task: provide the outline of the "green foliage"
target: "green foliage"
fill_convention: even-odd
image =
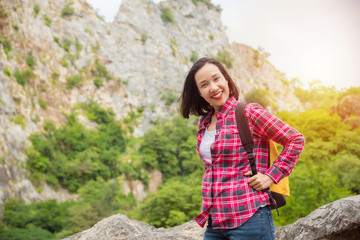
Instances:
[[[161,10],[161,14],[160,16],[163,22],[168,23],[174,23],[174,16],[170,9],[168,8],[163,8],[163,7],[159,10]]]
[[[7,67],[5,67],[4,72],[4,73],[6,76],[11,77],[12,74],[10,69]]]
[[[3,231],[5,232],[0,232],[0,239],[7,240],[30,240],[28,239],[35,240],[51,240],[56,238],[49,231],[39,228],[33,228],[28,229],[20,228],[13,228],[9,230]]]
[[[97,128],[91,130],[87,129],[76,120],[76,116],[72,114],[67,116],[68,124],[58,129],[50,122],[46,123],[44,127],[45,131],[41,134],[33,134],[30,138],[33,146],[28,151],[27,169],[32,173],[32,180],[36,183],[43,181],[47,182],[54,187],[62,186],[75,193],[82,185],[101,176],[104,179],[109,179],[120,175],[121,164],[120,154],[124,152],[126,147],[125,143],[124,134],[121,125],[115,121],[113,112],[102,109],[95,102],[91,102],[87,105],[83,104],[82,109],[87,111],[90,120],[98,124]]]
[[[212,2],[211,4],[211,0],[192,0],[193,4],[196,6],[198,6],[198,2],[201,2],[205,4],[208,8],[209,9],[215,9],[215,11],[219,12],[223,11],[222,10],[220,5],[216,5],[216,7]]]
[[[338,98],[338,100],[340,100],[344,97],[348,95],[356,95],[360,96],[360,87],[351,87],[347,89],[343,92],[340,92]]]
[[[310,110],[296,114],[285,112],[279,114],[280,118],[297,129],[304,135],[307,142],[304,151],[301,156],[290,177],[290,181],[291,195],[286,206],[280,209],[280,217],[275,217],[275,224],[282,225],[292,223],[300,217],[304,217],[320,206],[344,197],[359,193],[360,189],[359,187],[360,161],[360,151],[358,147],[360,144],[360,129],[351,131],[349,127],[341,121],[340,117],[336,115],[332,116],[324,110]]]
[[[322,85],[320,80],[314,80],[309,83],[308,89],[304,89],[300,87],[295,87],[294,95],[297,97],[306,109],[323,109],[329,111],[332,105],[338,101],[342,96],[349,95],[347,94],[354,90],[347,90],[349,91],[340,92],[334,87],[327,87]],[[353,88],[356,92],[355,88]]]
[[[23,240],[32,239],[59,239],[84,230],[89,228],[102,219],[118,212],[127,210],[135,206],[136,203],[133,196],[122,193],[120,184],[116,181],[106,181],[99,177],[95,180],[91,180],[78,190],[78,194],[81,196],[81,200],[77,202],[66,202],[59,204],[54,200],[39,203],[25,204],[22,200],[16,199],[11,199],[4,204],[4,211],[3,218],[0,222],[0,239],[19,239]]]
[[[145,168],[148,169],[156,168],[162,172],[165,180],[178,175],[186,175],[198,169],[203,169],[203,164],[199,158],[196,149],[196,134],[197,130],[195,125],[189,125],[189,122],[179,117],[175,117],[172,122],[163,122],[156,126],[144,135],[144,140],[140,147],[140,152],[142,155],[142,162]]]
[[[145,43],[148,38],[148,37],[147,33],[142,33],[141,35],[141,39],[143,46]]]
[[[270,96],[267,90],[263,89],[257,89],[255,88],[253,89],[245,95],[245,102],[250,103],[257,103],[266,108],[271,105],[270,99],[269,101]]]
[[[76,51],[77,55],[81,52],[82,48],[82,44],[80,43],[78,39],[76,39],[75,46]]]
[[[28,228],[31,226],[44,229],[52,233],[57,232],[63,227],[63,212],[57,204],[55,200],[50,200],[45,202],[41,202],[30,205],[24,204],[21,200],[17,199],[11,199],[4,204],[4,208],[3,221],[11,228]]]
[[[232,63],[234,59],[230,57],[230,52],[226,51],[226,50],[222,51],[219,51],[215,57],[213,55],[213,58],[225,65],[228,68],[232,68]]]
[[[23,128],[27,127],[26,126],[26,120],[24,115],[20,114],[17,115],[9,120],[11,122],[16,123],[14,124],[19,125]]]
[[[71,44],[71,40],[70,40],[66,38],[64,39],[63,40],[62,46],[63,48],[66,52],[69,52]]]
[[[291,176],[290,186],[291,190],[291,196],[287,198],[287,205],[280,209],[280,217],[275,216],[275,223],[278,225],[283,225],[291,223],[301,217],[304,217],[317,208],[323,205],[344,197],[350,196],[351,194],[349,190],[348,190],[337,181],[337,178],[326,165],[319,165],[313,164],[311,161],[306,164],[300,164],[296,166]]]
[[[66,79],[67,81],[67,88],[69,89],[73,89],[75,87],[81,86],[80,85],[83,80],[83,78],[79,75],[72,75],[74,76],[70,76]]]
[[[34,57],[33,57],[31,53],[30,54],[30,55],[26,57],[26,64],[31,68],[32,68],[36,65],[36,61]]]
[[[4,51],[7,55],[12,49],[10,41],[6,40],[7,39],[3,40],[0,39],[0,42],[3,46]]]
[[[68,67],[69,64],[65,55],[62,57],[60,64],[61,62],[61,66],[66,67]]]
[[[34,6],[34,10],[33,8],[35,15],[35,17],[37,17],[40,11],[40,9],[38,5],[36,3]]]
[[[62,9],[61,16],[64,17],[71,17],[74,13],[74,9],[70,6],[72,5],[68,4]]]
[[[103,86],[103,82],[101,78],[95,78],[93,82],[94,82],[94,85],[98,87]]]
[[[86,116],[97,126],[89,130],[78,122],[75,114],[67,115],[67,124],[58,128],[51,123],[45,123],[43,133],[31,135],[32,146],[28,150],[27,169],[34,183],[45,181],[55,188],[61,186],[81,196],[81,201],[58,204],[50,202],[41,205],[37,203],[26,205],[18,200],[12,200],[4,207],[4,217],[0,224],[0,238],[11,235],[17,236],[19,229],[31,237],[33,232],[37,232],[39,236],[50,233],[47,239],[64,237],[91,227],[95,223],[107,216],[120,212],[138,220],[144,221],[157,227],[172,227],[192,219],[200,213],[201,195],[201,178],[205,168],[196,151],[197,137],[197,128],[195,119],[185,120],[180,117],[175,117],[170,121],[154,120],[154,127],[141,138],[130,137],[126,138],[121,124],[115,120],[115,114],[110,110],[106,110],[90,100],[88,103],[79,105],[75,112]],[[280,217],[274,216],[276,225],[283,225],[291,223],[304,216],[320,206],[343,197],[360,193],[360,184],[360,129],[351,130],[337,115],[330,115],[328,111],[320,109],[296,113],[282,112],[278,114],[280,118],[301,132],[307,140],[305,148],[290,178],[291,195],[286,206],[280,209]],[[124,195],[117,180],[121,174],[130,180],[138,179],[148,184],[150,171],[155,168],[162,172],[164,183],[158,192],[150,194],[137,205],[133,195]],[[141,107],[133,111],[124,121],[127,127],[135,123],[145,109]],[[357,92],[353,89],[348,92]],[[154,110],[154,106],[149,107]]]
[[[161,100],[165,100],[165,104],[168,106],[170,106],[177,98],[177,96],[173,93],[175,92],[168,90],[170,91],[168,91],[164,94],[162,95]]]
[[[17,30],[18,32],[19,28],[17,24],[12,24],[12,26],[16,32]]]
[[[39,98],[38,101],[40,107],[45,110],[47,109],[47,104],[43,99]]]
[[[99,59],[97,58],[96,58],[93,66],[91,70],[91,72],[93,76],[107,79],[111,79],[111,77],[106,68],[106,67],[101,64]]]
[[[28,82],[34,77],[34,74],[31,69],[27,69],[23,72],[21,72],[17,69],[14,74],[15,78],[17,82],[17,83],[23,86]]]
[[[209,34],[209,38],[210,40],[214,40],[214,35],[213,34]]]
[[[198,58],[198,53],[196,51],[192,51],[191,53],[191,57],[190,58],[191,62],[195,63],[199,57]]]
[[[54,38],[54,42],[55,42],[60,46],[61,46],[60,39],[59,38],[55,36]]]
[[[50,18],[46,15],[42,16],[44,17],[45,25],[49,27],[51,26],[52,19]]]
[[[138,220],[144,221],[156,227],[174,227],[192,219],[199,214],[201,205],[201,171],[180,179],[174,179],[163,184],[158,192],[149,195],[140,203],[134,216]]]

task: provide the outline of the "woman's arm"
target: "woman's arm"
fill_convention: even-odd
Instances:
[[[264,174],[268,176],[276,183],[277,183],[284,177],[288,176],[293,169],[304,147],[305,141],[303,135],[289,125],[270,113],[258,104],[248,104],[245,108],[245,113],[248,118],[250,127],[254,136],[262,138],[266,137],[280,144],[284,147],[283,150],[270,168]]]

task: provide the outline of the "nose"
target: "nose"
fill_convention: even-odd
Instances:
[[[212,82],[211,81],[209,88],[211,93],[212,92],[216,92],[218,89],[218,87],[216,83]]]

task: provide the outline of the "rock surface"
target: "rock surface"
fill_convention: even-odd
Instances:
[[[282,227],[277,228],[276,234],[278,240],[289,240],[287,239],[298,240],[356,240],[360,239],[360,195],[344,198],[323,206],[315,210],[307,216],[298,220],[292,224]]]
[[[315,210],[307,216],[298,220],[294,223],[281,227],[276,227],[276,240],[353,240],[360,239],[360,195],[358,195],[338,200],[323,206]],[[122,239],[133,240],[159,240],[163,239],[176,240],[198,240],[203,239],[204,228],[199,227],[195,221],[190,221],[179,226],[169,229],[159,228],[157,229],[145,223],[129,219],[126,215],[116,214],[97,223],[92,228],[80,233],[65,238],[65,240],[118,240]]]

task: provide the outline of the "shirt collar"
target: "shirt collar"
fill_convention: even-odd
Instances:
[[[217,118],[224,118],[237,102],[235,98],[234,97],[230,97],[225,103],[224,105],[220,107],[216,114],[217,116]],[[214,110],[212,110],[208,112],[207,115],[204,115],[205,120],[202,120],[202,122],[199,128],[199,130],[201,130],[207,127],[211,120],[211,116],[212,116]]]

